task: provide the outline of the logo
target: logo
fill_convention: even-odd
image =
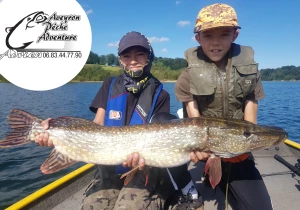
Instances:
[[[136,106],[136,107],[143,116],[144,117],[146,117],[147,114],[145,112],[139,104]]]
[[[84,10],[76,0],[65,0],[61,1],[55,0],[50,1],[42,0],[3,0],[0,4],[0,73],[8,80],[19,87],[31,90],[47,90],[56,88],[65,84],[71,80],[78,74],[85,64],[91,49],[91,30],[88,18]]]
[[[246,87],[247,86],[248,86],[252,84],[252,81],[250,80],[245,80]]]
[[[117,120],[121,120],[122,116],[122,112],[118,111],[110,110],[109,115],[109,119]]]

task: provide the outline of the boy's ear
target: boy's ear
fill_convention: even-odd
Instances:
[[[234,42],[237,38],[240,32],[240,30],[235,30],[233,37],[233,41],[231,42]]]
[[[201,43],[200,38],[200,37],[199,33],[196,33],[195,36],[196,41],[201,45],[200,41]]]

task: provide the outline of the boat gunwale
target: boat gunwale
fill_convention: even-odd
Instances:
[[[35,201],[39,199],[53,191],[64,184],[71,180],[73,180],[77,177],[90,169],[96,165],[93,164],[87,164],[77,169],[58,179],[54,181],[42,188],[33,193],[22,199],[5,209],[6,210],[10,210],[21,209],[31,204]]]

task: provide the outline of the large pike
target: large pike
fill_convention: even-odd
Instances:
[[[91,121],[84,119],[65,116],[50,120],[50,126],[48,130],[43,130],[41,126],[42,120],[33,115],[21,110],[12,110],[8,118],[8,122],[13,130],[0,143],[0,148],[9,147],[25,144],[35,140],[35,134],[47,132],[55,147],[46,161],[42,164],[41,169],[43,173],[52,173],[69,166],[77,162],[82,162],[105,165],[117,165],[126,160],[128,155],[134,152],[139,152],[140,157],[144,158],[148,166],[168,168],[179,166],[189,162],[190,158],[190,152],[194,150],[204,151],[212,153],[206,164],[205,171],[209,173],[210,181],[214,189],[221,179],[221,163],[220,158],[228,158],[236,156],[259,149],[268,148],[285,140],[288,135],[285,130],[277,127],[257,125],[246,121],[233,119],[211,118],[200,117],[200,118],[177,119],[166,122],[118,127],[111,127],[101,126]]]

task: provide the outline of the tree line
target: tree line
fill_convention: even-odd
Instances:
[[[96,64],[112,66],[117,66],[119,65],[119,61],[117,56],[113,54],[103,55],[99,55],[91,51],[90,53],[87,61],[86,64]]]
[[[283,80],[287,81],[294,80],[300,80],[300,66],[298,67],[292,65],[290,66],[284,66],[280,68],[273,69],[269,68],[265,69],[261,69],[261,77],[262,81],[270,81]]]
[[[187,65],[187,63],[185,59],[181,58],[174,58],[176,59],[171,58],[155,57],[153,62],[153,66],[155,66],[161,69],[163,68],[165,70],[180,70],[186,67]],[[98,55],[98,54],[91,51],[87,61],[86,64],[96,64],[112,66],[119,66],[119,62],[118,58],[119,57],[114,54],[102,55]]]
[[[177,80],[180,74],[181,73],[173,71],[182,71],[187,65],[187,61],[182,58],[171,58],[155,57],[152,66],[152,72],[158,79],[167,80]],[[274,68],[260,69],[262,81],[269,81],[284,80],[288,81],[293,80],[300,80],[300,67],[292,66],[284,66],[279,68],[273,69]],[[87,64],[96,64],[112,66],[119,66],[119,61],[117,56],[113,54],[103,55],[99,55],[91,51]]]
[[[90,52],[90,54],[86,64],[95,64],[93,65],[85,65],[79,73],[72,81],[102,81],[108,77],[117,75],[122,74],[122,69],[111,71],[106,69],[99,65],[110,66],[114,66],[118,67],[119,65],[118,57],[115,54],[101,55],[100,56],[93,52]],[[157,78],[162,81],[167,80],[177,80],[180,75],[182,71],[187,65],[186,59],[180,58],[171,58],[155,57],[154,61],[152,65],[151,73]],[[287,81],[300,80],[300,66],[298,67],[292,65],[290,66],[284,66],[276,69],[272,68],[262,69],[260,70],[261,76],[262,81],[280,81],[282,80]],[[0,82],[8,82],[1,74],[0,76]]]
[[[261,76],[262,81],[280,81],[282,80],[287,81],[300,80],[300,67],[292,66],[282,66],[284,67],[273,69],[269,68],[260,70]],[[77,81],[102,81],[106,78],[112,76],[116,76],[122,74],[122,70],[120,69],[117,71],[111,71],[105,70],[99,65],[85,65],[81,72],[72,80]],[[177,80],[181,73],[182,69],[178,70],[174,70],[169,66],[166,65],[162,62],[153,62],[151,73],[160,80]],[[0,80],[6,79],[0,76]]]
[[[122,69],[110,71],[112,70],[105,70],[103,66],[95,64],[96,65],[85,65],[81,71],[73,78],[72,82],[94,81],[102,81],[109,77],[116,76],[121,74],[123,73]],[[152,67],[151,73],[158,79],[162,81],[167,80],[177,80],[181,72],[182,71],[173,71],[164,69],[157,69],[155,71]]]

